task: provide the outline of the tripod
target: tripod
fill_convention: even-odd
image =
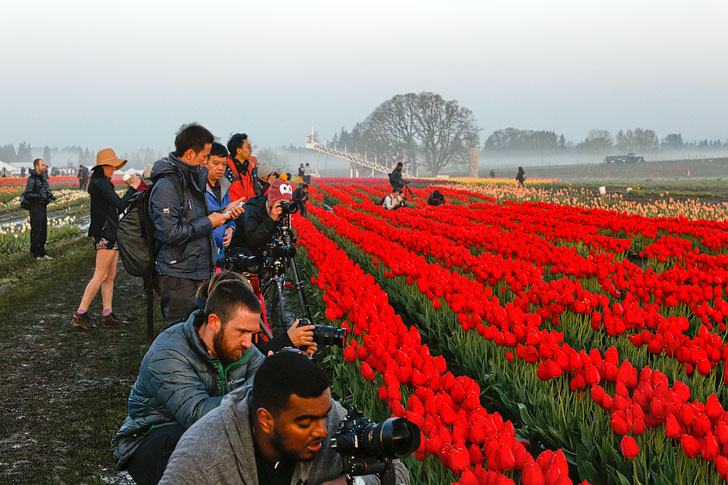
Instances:
[[[270,260],[270,268],[273,272],[273,276],[263,285],[263,295],[267,294],[271,287],[275,287],[276,293],[273,308],[277,303],[280,307],[281,320],[283,327],[287,326],[286,320],[285,301],[283,290],[284,278],[289,267],[292,271],[293,277],[293,286],[298,295],[299,300],[301,307],[309,321],[312,321],[309,304],[304,294],[302,285],[300,280],[298,268],[294,258],[295,254],[295,236],[290,227],[290,214],[286,214],[282,222],[279,226],[280,234],[280,238],[284,248],[291,248],[288,252],[293,253],[286,257],[274,258]]]
[[[404,185],[404,189],[411,200],[414,200],[416,197],[414,193],[412,191],[409,186],[409,182],[405,181],[407,180],[402,179],[402,181]]]

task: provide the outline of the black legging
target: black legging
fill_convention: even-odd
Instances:
[[[30,252],[32,257],[41,257],[46,255],[45,246],[47,238],[47,210],[46,205],[36,202],[34,202],[31,207],[30,211],[30,223],[31,227],[30,238]]]

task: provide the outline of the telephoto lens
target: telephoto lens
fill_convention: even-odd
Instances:
[[[322,346],[326,345],[331,346],[335,345],[342,348],[346,345],[346,341],[347,329],[327,326],[316,325],[313,331],[313,338],[317,345]]]
[[[404,418],[390,418],[380,423],[373,423],[369,417],[357,417],[352,419],[348,419],[340,424],[340,431],[331,438],[332,445],[338,453],[349,454],[360,457],[376,457],[403,458],[414,452],[420,446],[420,432],[418,426]]]

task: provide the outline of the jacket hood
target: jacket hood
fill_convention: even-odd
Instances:
[[[203,166],[191,165],[181,160],[172,153],[166,157],[157,161],[153,166],[150,175],[151,180],[154,182],[162,176],[172,173],[176,173],[182,176],[187,176],[194,180],[199,188],[204,188],[207,179],[208,169]]]
[[[218,181],[221,187],[221,196],[224,200],[224,198],[233,183],[224,176]],[[206,191],[211,194],[215,195],[214,194],[210,187],[206,181]]]

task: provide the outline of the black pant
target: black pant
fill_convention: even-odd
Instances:
[[[204,280],[195,280],[166,275],[159,275],[160,302],[163,318],[168,322],[175,321],[187,316],[190,309],[194,306],[196,293],[199,286],[208,282]]]
[[[31,227],[30,238],[30,252],[32,257],[41,257],[47,254],[44,247],[47,239],[47,210],[46,205],[36,202],[32,204],[30,211],[30,223]]]
[[[170,457],[174,450],[178,441],[184,432],[184,428],[175,422],[152,430],[149,435],[145,437],[126,465],[127,470],[138,485],[155,485],[161,480]]]

